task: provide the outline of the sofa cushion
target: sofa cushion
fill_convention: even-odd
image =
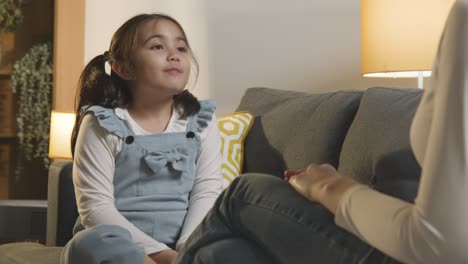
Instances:
[[[71,160],[62,160],[60,161],[56,161],[49,167],[48,190],[47,230],[47,245],[52,246],[64,246],[73,236],[72,232],[75,222],[78,217],[78,213],[74,190],[72,169],[73,165]]]
[[[340,157],[339,172],[352,177],[362,183],[370,185],[383,192],[409,200],[415,195],[420,172],[420,167],[414,157],[409,142],[409,132],[411,123],[422,94],[421,89],[406,89],[377,87],[367,89],[363,95],[359,109],[345,139]],[[389,186],[401,186],[401,188],[395,188]]]
[[[282,177],[284,169],[296,169],[303,168],[311,162],[320,163],[329,163],[337,167],[339,159],[339,155],[344,138],[357,110],[363,91],[343,91],[317,94],[293,91],[280,90],[268,88],[250,88],[245,93],[237,109],[251,111],[256,117],[254,123],[245,141],[245,156],[243,172],[249,172],[266,173]]]

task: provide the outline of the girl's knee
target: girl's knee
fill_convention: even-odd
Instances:
[[[91,228],[84,229],[84,230],[79,232],[75,235],[73,239],[76,244],[82,247],[92,247],[96,246],[95,244],[101,245],[103,243],[108,243],[108,240],[114,239],[123,240],[121,241],[131,240],[131,235],[129,231],[119,226],[113,225],[98,225]]]
[[[139,259],[143,260],[144,254],[143,249],[135,244],[132,240],[130,232],[122,227],[113,225],[100,225],[86,229],[77,233],[64,249],[64,254],[63,258],[69,259],[65,263],[73,264],[76,263],[105,263],[106,261],[110,261],[110,263],[130,263],[129,260],[133,263],[139,263],[135,260]]]
[[[99,239],[105,239],[111,237],[119,237],[124,238],[130,240],[132,239],[131,236],[130,232],[126,229],[120,226],[114,225],[98,225],[89,229],[93,231],[93,236],[99,236]]]

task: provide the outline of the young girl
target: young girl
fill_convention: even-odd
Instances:
[[[468,81],[468,0],[455,1],[446,24],[434,66],[430,85],[425,90],[412,124],[410,136],[412,149],[422,169],[418,193],[414,204],[380,193],[345,176],[340,176],[333,166],[312,164],[304,170],[286,172],[290,185],[278,178],[264,175],[245,175],[236,179],[217,201],[213,209],[189,239],[184,250],[178,257],[178,263],[229,263],[229,256],[235,254],[247,258],[237,263],[394,263],[395,259],[404,263],[468,263]]]
[[[214,113],[215,107],[211,101],[198,101],[191,93],[184,89],[188,81],[192,60],[198,68],[185,33],[179,23],[171,17],[160,14],[144,14],[133,17],[122,25],[113,36],[109,50],[91,60],[82,73],[79,84],[76,103],[77,118],[72,139],[74,158],[73,175],[79,214],[74,237],[66,246],[62,254],[62,263],[171,263],[180,248],[211,207],[221,191],[221,176],[220,138]],[[109,76],[105,71],[106,62],[112,68]]]

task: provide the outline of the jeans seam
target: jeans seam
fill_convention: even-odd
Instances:
[[[260,204],[246,199],[242,199],[235,197],[231,197],[242,203],[250,204],[249,205],[257,207],[264,209],[268,209],[272,211],[272,213],[274,213],[280,215],[285,216],[289,219],[291,219],[300,224],[303,226],[307,226],[305,222],[298,220],[300,219],[296,219],[292,216],[282,211],[284,210],[279,211],[279,212],[273,208],[269,206],[263,205],[265,204]],[[265,200],[268,202],[273,202],[271,201]],[[264,202],[263,200],[262,203]]]
[[[286,217],[288,221],[293,223],[302,226],[306,229],[312,231],[317,235],[318,235],[327,241],[328,244],[334,247],[329,247],[335,250],[339,250],[343,251],[343,255],[348,255],[353,259],[352,263],[360,263],[359,260],[361,256],[357,253],[351,251],[347,248],[341,245],[331,236],[327,236],[326,233],[322,232],[313,227],[317,227],[321,226],[316,224],[312,226],[305,223],[297,219],[292,216],[280,211],[279,212],[273,208],[251,201],[247,199],[241,199],[235,196],[231,197],[239,202],[260,208],[270,210],[272,213]],[[366,243],[371,253],[375,249],[370,246]],[[267,200],[266,200],[268,202],[272,202]],[[347,232],[349,231],[344,230]],[[364,241],[361,242],[365,243]]]

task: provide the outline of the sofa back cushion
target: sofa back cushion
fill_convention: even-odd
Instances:
[[[52,246],[64,246],[73,236],[72,232],[75,222],[79,215],[75,198],[75,194],[73,182],[73,175],[72,170],[73,164],[71,160],[60,160],[58,161],[54,161],[49,168],[48,189],[47,231],[47,245]]]
[[[420,173],[420,167],[414,157],[409,142],[409,134],[411,123],[423,91],[419,89],[408,89],[375,87],[367,89],[363,95],[359,109],[344,141],[339,164],[339,172],[352,177],[362,183],[370,185],[383,192],[409,200],[416,194],[414,189],[401,195],[390,192],[397,191],[405,192],[401,188],[416,188]]]
[[[329,163],[337,167],[342,144],[348,129],[356,113],[363,91],[344,91],[316,94],[267,88],[251,88],[246,91],[237,110],[248,110],[256,116],[252,127],[245,141],[245,152],[243,172],[267,173],[281,177],[285,169],[300,169],[312,162],[319,163]]]

